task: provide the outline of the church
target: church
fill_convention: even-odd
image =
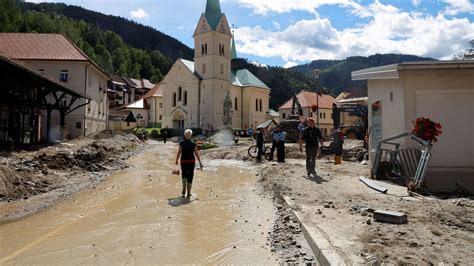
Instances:
[[[151,123],[161,124],[162,128],[174,128],[178,129],[193,128],[200,128],[210,130],[216,130],[228,127],[239,128],[255,127],[267,120],[267,112],[269,108],[269,102],[270,88],[260,80],[247,69],[232,69],[232,60],[237,58],[235,43],[231,29],[224,13],[222,13],[219,0],[207,0],[205,12],[201,15],[194,32],[194,62],[182,59],[178,59],[164,78],[153,90],[161,95],[158,103],[151,105],[149,118]]]

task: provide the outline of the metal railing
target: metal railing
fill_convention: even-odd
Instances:
[[[401,134],[383,139],[378,142],[376,149],[375,159],[371,171],[371,178],[375,177],[382,161],[382,156],[385,154],[389,159],[391,163],[398,163],[401,167],[405,178],[413,179],[416,186],[422,186],[426,172],[431,155],[432,143],[422,139],[410,132],[406,132]],[[392,141],[402,138],[409,138],[413,140],[417,143],[416,147],[400,148],[400,144]],[[387,148],[383,145],[391,145],[391,148]]]

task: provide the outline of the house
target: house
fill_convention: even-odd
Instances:
[[[0,77],[2,81],[0,88],[2,92],[2,97],[0,97],[0,149],[9,149],[19,145],[27,145],[37,143],[43,139],[47,139],[51,131],[51,113],[56,110],[60,115],[60,126],[64,126],[69,113],[80,106],[82,98],[89,102],[90,98],[80,93],[75,92],[64,83],[50,78],[25,65],[0,55]],[[46,136],[42,135],[42,131],[46,132]],[[41,116],[46,112],[46,117]]]
[[[208,0],[205,12],[201,15],[193,36],[195,45],[194,52],[194,61],[179,59],[173,65],[160,84],[163,100],[162,121],[162,128],[201,128],[209,130],[220,129],[225,127],[244,128],[251,126],[255,127],[266,120],[266,113],[269,108],[269,100],[270,88],[246,69],[233,69],[231,65],[232,60],[237,58],[234,36],[233,36],[226,17],[221,11],[219,0]]]
[[[425,117],[440,123],[443,128],[438,143],[433,144],[432,154],[426,177],[426,186],[436,192],[451,192],[456,189],[456,182],[474,193],[474,67],[474,61],[436,61],[424,62],[420,61],[396,64],[360,70],[352,73],[352,80],[368,80],[369,125],[372,129],[370,139],[369,147],[372,152],[379,140],[405,132],[411,132],[413,127],[412,122],[419,117]],[[404,147],[414,146],[410,140],[400,140],[399,143]],[[371,152],[371,158],[375,155]]]
[[[335,101],[334,97],[327,95],[319,95],[315,92],[301,91],[296,97],[303,110],[303,117],[313,117],[316,123],[316,126],[320,128],[323,135],[327,136],[331,134],[333,129],[333,105]],[[279,117],[280,121],[288,120],[292,114],[293,98],[289,99],[289,100],[279,107]],[[318,107],[316,111],[313,112],[312,107]]]
[[[108,112],[107,83],[109,78],[105,72],[71,41],[63,34],[17,33],[0,33],[0,54],[31,68],[53,80],[60,81],[77,94],[88,96],[89,100],[82,98],[77,100],[79,107],[67,115],[64,127],[60,127],[61,113],[57,110],[52,111],[51,118],[51,126],[50,139],[61,139],[65,137],[73,138],[90,134],[106,129],[107,125]],[[42,109],[41,114],[43,123],[41,136],[46,137],[46,112]],[[64,97],[60,96],[64,104],[71,101],[71,96],[66,94]]]

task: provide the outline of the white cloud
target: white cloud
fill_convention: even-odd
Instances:
[[[470,0],[444,0],[444,1],[447,5],[444,12],[446,15],[450,15],[453,16],[462,13],[469,13],[474,14],[474,3],[470,2]]]
[[[179,30],[192,31],[193,29],[191,27],[184,25],[180,25],[178,28]]]
[[[272,23],[275,29],[280,30],[281,28],[281,24],[275,21],[272,22]]]
[[[259,1],[251,0],[238,0],[240,4],[248,8],[253,10],[253,12],[257,14],[266,15],[269,13],[285,13],[295,11],[305,11],[313,14],[319,16],[317,9],[322,6],[327,5],[337,5],[346,8],[352,9],[352,13],[361,17],[365,17],[368,15],[365,10],[364,7],[354,0],[290,0],[257,0]]]
[[[298,65],[298,64],[297,62],[289,61],[287,62],[283,65],[283,68],[290,68]]]
[[[448,59],[462,47],[466,47],[469,40],[474,39],[474,23],[465,18],[456,18],[446,17],[443,13],[435,16],[416,12],[404,12],[391,5],[385,5],[375,0],[371,5],[364,8],[365,14],[370,15],[368,22],[364,24],[341,30],[334,28],[329,20],[317,17],[311,20],[303,20],[296,22],[284,29],[276,31],[266,30],[260,27],[244,27],[236,29],[238,50],[242,53],[265,57],[279,57],[286,62],[305,62],[318,59],[338,59],[356,55],[366,56],[378,53],[397,53],[412,54],[443,59]]]
[[[416,7],[421,4],[422,0],[411,0],[412,4]]]
[[[139,9],[130,12],[130,16],[133,18],[140,19],[146,19],[150,17],[148,13],[143,10],[142,8],[137,8]]]

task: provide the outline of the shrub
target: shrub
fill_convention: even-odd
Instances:
[[[158,130],[157,129],[153,129],[150,134],[150,137],[154,139],[158,139],[160,135]]]

